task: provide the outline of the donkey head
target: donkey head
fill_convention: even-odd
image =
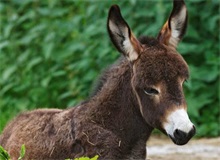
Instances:
[[[195,133],[195,128],[187,114],[187,106],[184,97],[182,86],[189,76],[188,66],[182,57],[176,50],[176,46],[181,39],[185,32],[187,24],[187,10],[183,1],[174,1],[173,5],[173,9],[169,18],[160,31],[156,39],[143,37],[138,40],[134,35],[121,15],[119,7],[115,5],[110,8],[107,25],[110,38],[118,50],[120,52],[126,57],[131,65],[132,75],[131,84],[135,98],[136,97],[138,106],[142,116],[149,125],[154,128],[157,128],[169,136],[175,144],[181,145],[186,144]]]

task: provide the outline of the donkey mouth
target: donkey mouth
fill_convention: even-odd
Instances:
[[[193,126],[192,130],[188,133],[184,132],[180,130],[176,129],[173,135],[174,136],[172,136],[168,134],[168,135],[171,139],[176,145],[184,145],[195,135],[196,131],[195,127]]]
[[[181,139],[177,139],[173,137],[170,135],[168,135],[173,142],[174,144],[179,145],[183,145],[187,144],[190,139],[190,138],[186,140]]]

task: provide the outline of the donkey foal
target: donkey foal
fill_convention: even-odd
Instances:
[[[185,33],[187,22],[187,11],[183,0],[173,2],[173,9],[169,18],[164,25],[156,38],[150,38],[143,36],[138,39],[136,38],[123,18],[117,5],[113,5],[109,11],[107,26],[109,35],[113,43],[117,49],[123,56],[119,61],[105,72],[102,78],[103,80],[96,94],[84,103],[76,107],[64,110],[52,109],[43,109],[22,113],[10,123],[5,128],[0,138],[0,143],[9,153],[12,159],[17,159],[21,145],[25,143],[26,151],[24,159],[57,159],[74,158],[84,156],[92,157],[99,154],[100,159],[146,159],[146,143],[153,129],[156,128],[169,136],[176,145],[183,145],[187,143],[195,133],[195,128],[189,119],[186,111],[187,107],[184,97],[182,86],[184,82],[189,76],[188,67],[185,61],[176,50],[176,46]]]

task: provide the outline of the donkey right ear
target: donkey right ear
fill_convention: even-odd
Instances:
[[[109,12],[107,26],[109,35],[113,43],[118,50],[120,52],[125,56],[131,61],[135,61],[138,57],[142,49],[140,42],[138,41],[132,33],[128,25],[121,15],[120,9],[117,5],[113,5],[110,9]]]
[[[170,46],[176,48],[177,46],[177,45],[182,38],[186,31],[187,25],[187,19],[188,15],[187,14],[187,10],[184,0],[173,0],[173,9],[169,18],[162,28],[157,38],[161,44],[166,44],[164,45]]]

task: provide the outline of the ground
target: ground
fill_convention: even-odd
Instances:
[[[220,137],[216,138],[211,138],[193,139],[187,144],[183,146],[178,146],[172,143],[172,142],[168,137],[162,136],[152,136],[149,140],[147,144],[147,148],[148,160],[185,160],[183,159],[192,160],[219,160],[220,154]]]

